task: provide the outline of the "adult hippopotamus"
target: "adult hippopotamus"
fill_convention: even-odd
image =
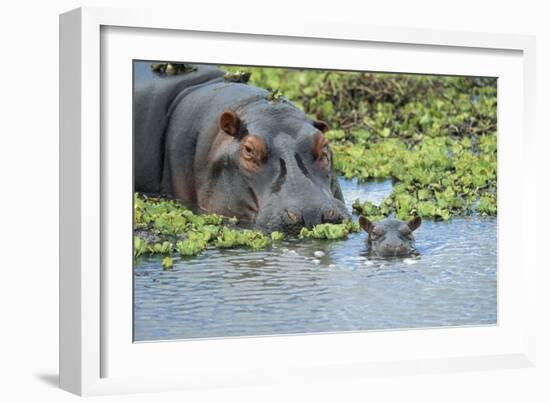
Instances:
[[[366,217],[362,215],[359,218],[359,224],[368,234],[367,242],[369,246],[369,252],[374,255],[384,257],[406,256],[415,253],[415,241],[413,232],[421,226],[421,217],[415,217],[407,222],[391,218],[387,218],[376,222],[372,222]]]
[[[302,226],[310,227],[323,222],[340,222],[349,217],[337,179],[333,171],[332,153],[324,134],[328,129],[327,123],[309,118],[288,100],[274,96],[269,91],[247,84],[224,81],[224,71],[209,66],[198,66],[195,70],[179,76],[156,78],[135,90],[134,105],[135,191],[164,194],[195,206],[206,212],[238,217],[241,222],[262,230],[297,233]]]

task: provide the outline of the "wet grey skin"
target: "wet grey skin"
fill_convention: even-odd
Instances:
[[[324,222],[339,223],[349,217],[337,179],[333,171],[332,153],[323,133],[329,129],[326,123],[311,119],[286,99],[269,100],[269,91],[250,85],[224,81],[225,72],[212,67],[198,66],[195,71],[171,77],[157,77],[135,91],[134,108],[135,191],[165,195],[182,201],[202,211],[238,218],[243,225],[269,232],[277,230],[296,235],[303,226],[311,227]]]
[[[416,253],[415,248],[415,240],[413,233],[421,224],[421,217],[416,217],[407,222],[395,219],[389,218],[376,222],[372,222],[366,217],[362,215],[359,218],[359,223],[362,229],[368,232],[367,244],[369,245],[369,253],[376,256],[385,257],[399,257],[412,255]]]

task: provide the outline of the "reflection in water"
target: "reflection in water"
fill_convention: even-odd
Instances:
[[[296,240],[283,242],[270,249],[259,251],[210,249],[200,256],[176,260],[173,270],[163,271],[159,258],[143,258],[135,268],[134,332],[136,341],[189,338],[406,328],[439,326],[496,324],[497,294],[496,218],[455,218],[450,222],[434,222],[425,220],[415,234],[419,256],[392,260],[368,257],[365,242],[367,233],[353,234],[345,241]],[[378,203],[391,191],[391,181],[359,185],[353,181],[340,180],[349,209],[354,199],[369,200]]]

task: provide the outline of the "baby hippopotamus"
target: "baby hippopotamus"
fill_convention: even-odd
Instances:
[[[359,216],[359,224],[368,234],[367,242],[369,246],[369,252],[375,255],[383,257],[405,256],[415,253],[413,232],[421,226],[421,218],[418,216],[407,222],[390,218],[385,219],[374,223],[368,220],[364,215]]]

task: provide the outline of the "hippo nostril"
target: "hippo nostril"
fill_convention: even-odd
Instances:
[[[288,217],[291,221],[296,222],[298,221],[298,219],[297,215],[292,212],[288,210],[287,213]]]
[[[330,208],[324,212],[321,218],[322,222],[325,223],[333,223],[338,221],[337,218],[336,213],[334,209]]]

